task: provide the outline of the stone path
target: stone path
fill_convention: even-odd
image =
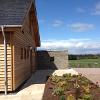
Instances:
[[[5,95],[0,96],[0,100],[42,100],[43,93],[44,93],[46,78],[46,76],[53,74],[61,75],[65,73],[79,74],[78,73],[78,72],[83,74],[88,78],[94,82],[97,82],[98,81],[100,85],[100,69],[92,68],[93,69],[87,68],[74,68],[74,71],[73,69],[59,70],[54,70],[56,71],[52,70],[39,70],[34,74],[32,76],[28,81],[18,93],[10,95],[4,96]]]

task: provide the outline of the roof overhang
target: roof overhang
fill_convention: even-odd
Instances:
[[[6,30],[4,31],[15,31],[16,28],[21,28],[23,26],[21,25],[0,25],[0,27],[2,27]],[[1,32],[1,28],[0,29]]]
[[[22,25],[0,25],[1,28],[1,26],[6,27],[22,27]]]

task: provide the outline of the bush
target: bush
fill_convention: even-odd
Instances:
[[[54,88],[54,89],[52,94],[55,95],[59,95],[60,96],[64,94],[64,89],[61,87],[58,87]]]
[[[84,94],[82,98],[82,99],[87,100],[93,100],[93,98],[91,94]]]

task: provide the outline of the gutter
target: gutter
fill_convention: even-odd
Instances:
[[[8,27],[9,28],[20,27],[22,27],[22,25],[3,25],[4,28]]]
[[[4,28],[9,27],[13,27],[11,28],[16,27],[22,27],[22,25],[2,25],[1,27],[0,25],[2,33],[4,40],[4,85],[5,95],[7,95],[7,86],[8,88],[7,79],[7,45],[6,38],[4,30]]]
[[[7,47],[6,38],[4,30],[4,26],[1,26],[2,34],[4,38],[4,81],[5,85],[4,83],[5,89],[5,95],[7,95]]]

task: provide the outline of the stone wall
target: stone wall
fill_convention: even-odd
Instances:
[[[68,51],[37,51],[37,65],[38,67],[36,68],[41,69],[66,69],[68,66]]]

